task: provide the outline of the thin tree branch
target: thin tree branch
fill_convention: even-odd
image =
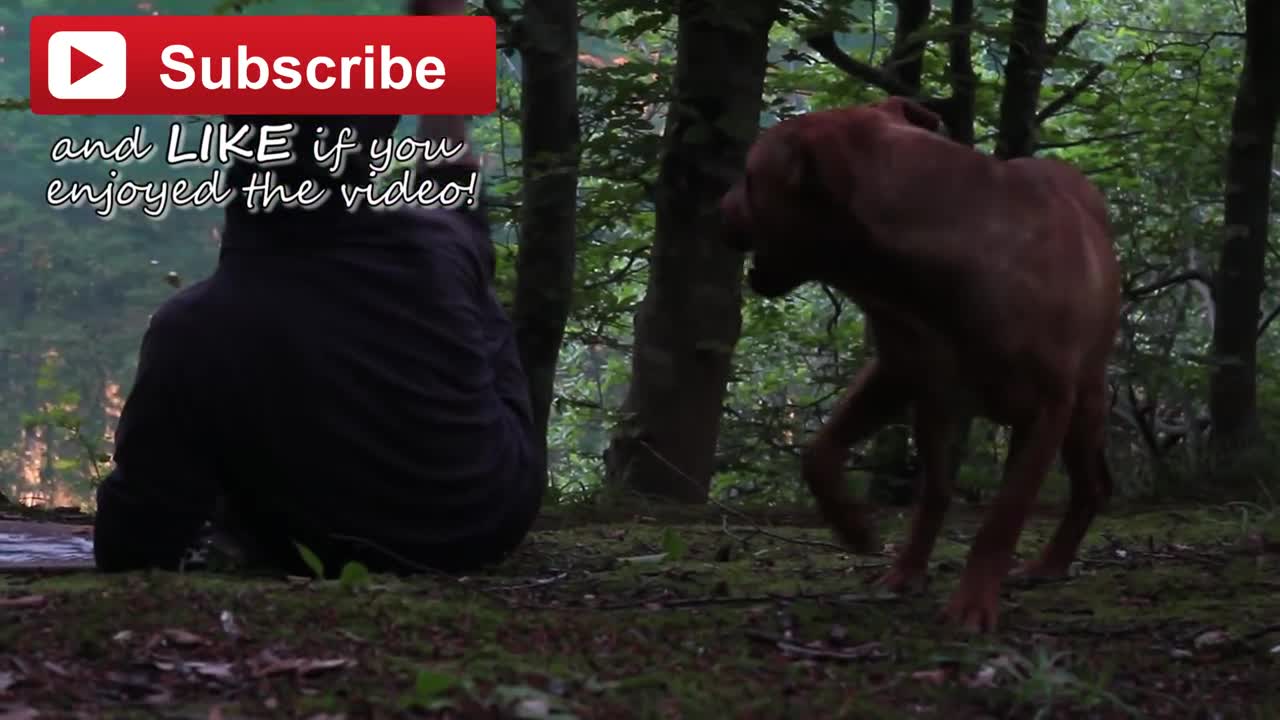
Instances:
[[[1126,139],[1144,135],[1146,131],[1138,130],[1087,137],[1069,141],[1065,141],[1053,143],[1042,143],[1038,144],[1038,149],[1060,149],[1081,146],[1095,143]]]
[[[1048,67],[1070,44],[1075,38],[1088,24],[1088,20],[1083,20],[1065,29],[1062,34],[1055,39],[1047,49],[1046,58],[1046,67]]]
[[[873,85],[892,95],[914,97],[917,95],[912,88],[901,82],[890,73],[855,59],[838,47],[833,33],[828,32],[806,38],[806,43],[815,51],[834,66],[851,76]]]
[[[1134,301],[1155,293],[1172,286],[1187,282],[1200,282],[1209,288],[1212,297],[1213,284],[1212,279],[1204,273],[1198,270],[1188,270],[1138,288],[1124,290],[1125,298]]]
[[[1095,63],[1078,81],[1052,101],[1047,104],[1037,113],[1036,120],[1037,124],[1041,124],[1056,114],[1091,86],[1100,76],[1106,67],[1101,63]]]
[[[1280,314],[1280,306],[1278,306],[1270,312],[1259,325],[1257,332],[1257,336],[1260,337],[1265,333],[1269,326]]]
[[[503,0],[484,0],[483,4],[486,10],[499,26],[508,31],[515,25],[511,15],[504,6]]]

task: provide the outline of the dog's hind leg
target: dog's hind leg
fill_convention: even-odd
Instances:
[[[909,537],[890,571],[878,580],[877,584],[893,592],[902,592],[909,589],[922,589],[927,579],[928,562],[950,505],[952,472],[956,457],[954,437],[958,429],[956,414],[943,402],[918,401],[915,410],[915,438],[923,466]]]
[[[1002,486],[973,542],[959,584],[942,614],[951,622],[972,630],[984,631],[995,629],[999,611],[999,595],[1005,577],[1009,572],[1015,547],[1045,477],[1062,446],[1065,433],[1073,415],[1074,392],[1046,400],[1033,416],[1014,424]]]
[[[1054,578],[1066,576],[1081,543],[1096,515],[1105,505],[1112,492],[1112,480],[1105,456],[1105,420],[1108,409],[1105,398],[1105,386],[1101,383],[1094,383],[1081,393],[1063,443],[1062,457],[1070,483],[1070,497],[1067,509],[1056,531],[1039,558],[1023,564],[1020,574],[1032,577]]]
[[[898,412],[906,407],[910,396],[907,380],[887,370],[878,359],[872,359],[858,374],[834,410],[832,415],[802,453],[802,476],[813,495],[825,520],[832,525],[838,537],[856,552],[869,553],[879,549],[876,533],[870,522],[865,504],[850,496],[845,481],[843,468],[850,446],[868,437],[883,426]]]

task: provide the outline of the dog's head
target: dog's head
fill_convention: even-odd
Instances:
[[[861,166],[862,156],[880,128],[894,126],[940,132],[944,129],[939,116],[914,101],[894,97],[876,104],[810,113],[783,121],[761,133],[748,152],[744,173],[723,196],[719,205],[724,243],[738,251],[752,254],[747,282],[754,292],[765,297],[781,297],[806,282],[822,279],[840,254],[833,249],[858,242],[860,231],[851,204],[864,176],[870,170]]]

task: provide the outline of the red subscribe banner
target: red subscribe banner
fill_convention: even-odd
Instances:
[[[323,114],[486,115],[496,109],[496,27],[492,18],[457,16],[38,16],[31,20],[30,94],[32,111],[38,114],[185,115],[267,114]]]

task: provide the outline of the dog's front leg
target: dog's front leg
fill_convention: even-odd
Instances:
[[[907,384],[901,376],[890,373],[878,359],[872,359],[858,374],[835,408],[831,417],[805,449],[802,456],[802,476],[815,498],[823,517],[833,528],[838,537],[857,553],[870,553],[879,549],[877,534],[870,521],[866,505],[850,495],[845,481],[843,468],[850,446],[868,437],[883,426],[907,405],[909,397]]]

